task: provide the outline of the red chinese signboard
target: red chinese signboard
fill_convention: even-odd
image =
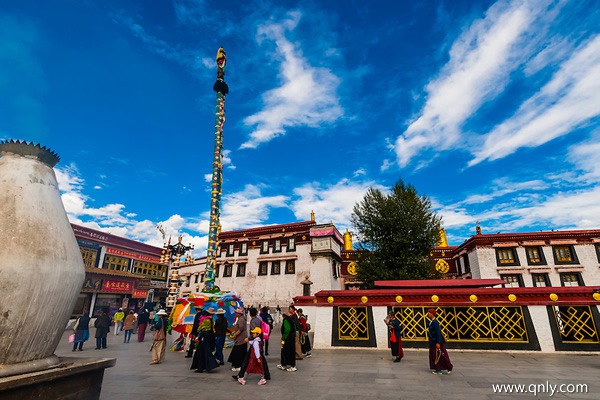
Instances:
[[[107,280],[105,279],[103,283],[102,289],[103,291],[112,292],[127,293],[131,293],[133,286],[132,282],[119,281],[111,280]]]
[[[106,252],[109,254],[121,256],[134,259],[145,261],[160,263],[160,258],[158,257],[153,257],[125,251],[112,248],[107,248]]]
[[[144,299],[147,297],[148,291],[149,290],[142,290],[134,289],[132,294],[132,298],[135,299]]]

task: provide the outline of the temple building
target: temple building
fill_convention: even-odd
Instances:
[[[341,273],[343,237],[333,223],[319,224],[315,222],[313,213],[310,221],[307,221],[232,231],[224,231],[219,234],[219,254],[215,276],[215,284],[223,291],[236,291],[243,299],[245,304],[254,306],[267,305],[272,307],[289,305],[295,296],[304,295],[311,295],[320,290],[337,290],[345,288]],[[181,296],[201,291],[205,259],[199,260],[193,265],[180,268],[179,275],[183,280],[180,290]]]
[[[453,272],[457,277],[478,279],[485,278],[501,278],[506,282],[505,287],[587,286],[600,285],[600,229],[592,230],[546,231],[523,233],[510,233],[482,234],[479,226],[476,235],[472,236],[463,243],[452,250]]]

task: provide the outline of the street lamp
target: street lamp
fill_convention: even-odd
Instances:
[[[171,310],[175,305],[179,286],[181,282],[179,277],[178,270],[181,265],[187,265],[193,263],[194,260],[191,251],[195,248],[191,243],[187,246],[182,243],[182,236],[180,235],[177,243],[171,246],[169,238],[169,243],[164,244],[161,257],[161,263],[167,263],[168,265],[167,279],[168,295],[166,305],[166,309]],[[186,255],[185,260],[181,260],[183,255]]]

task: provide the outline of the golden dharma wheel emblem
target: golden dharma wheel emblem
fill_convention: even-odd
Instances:
[[[439,301],[439,297],[437,295],[433,295],[432,294],[431,299],[433,302],[437,302]]]
[[[395,299],[397,303],[401,303],[403,300],[402,296],[398,295]]]
[[[597,301],[600,301],[600,293],[594,293],[593,295],[593,299]]]
[[[549,298],[553,301],[557,301],[558,299],[558,295],[554,293],[551,293],[549,296]]]
[[[367,303],[368,301],[368,297],[366,296],[362,296],[361,298],[361,302],[363,303]]]
[[[357,275],[358,271],[358,266],[356,262],[352,261],[348,266],[347,269],[348,273],[352,275]]]
[[[331,296],[330,295],[327,299],[328,304],[329,303],[333,303],[334,302],[334,298]]]
[[[469,298],[471,302],[477,302],[478,299],[476,295],[473,294],[472,296],[471,294]]]
[[[302,237],[302,240],[306,240],[306,236],[304,234]]]
[[[513,302],[517,300],[517,296],[513,294],[509,294],[510,295],[508,297],[509,301]]]
[[[256,245],[256,241],[254,241],[253,240],[252,245]]]
[[[317,303],[317,299],[315,297],[313,300],[314,305],[315,304]]]
[[[444,260],[440,259],[436,264],[435,269],[439,272],[443,274],[444,274],[448,273],[450,268],[448,263]]]

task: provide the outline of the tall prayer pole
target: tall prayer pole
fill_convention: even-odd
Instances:
[[[206,266],[204,278],[204,287],[203,292],[215,292],[214,277],[214,272],[216,268],[217,251],[218,243],[218,235],[220,231],[220,206],[222,190],[222,171],[223,127],[225,120],[225,111],[224,107],[225,101],[225,97],[228,93],[228,87],[224,80],[226,61],[226,54],[222,46],[218,51],[216,56],[217,70],[217,78],[212,89],[216,92],[215,135],[215,142],[211,190],[211,198],[210,217]]]

